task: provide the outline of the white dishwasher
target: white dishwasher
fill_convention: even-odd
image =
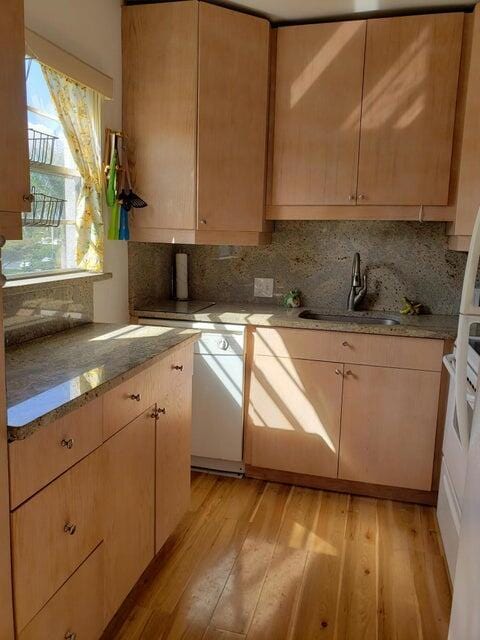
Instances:
[[[238,474],[244,473],[243,452],[243,415],[245,327],[238,325],[227,325],[211,323],[175,321],[145,318],[140,318],[138,323],[148,325],[170,326],[176,328],[196,329],[202,332],[194,347],[194,365],[192,411],[192,467]]]

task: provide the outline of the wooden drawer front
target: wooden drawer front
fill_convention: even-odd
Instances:
[[[104,395],[103,414],[103,436],[105,440],[121,429],[146,410],[149,406],[155,402],[155,380],[152,374],[151,367],[116,387]]]
[[[316,361],[274,358],[256,355],[250,383],[247,425],[246,462],[252,465],[266,468],[336,478],[337,472],[343,376],[343,365]]]
[[[24,440],[15,441],[9,444],[10,490],[11,509],[13,509],[46,485],[96,448],[102,444],[102,404],[103,398],[99,398],[39,430]]]
[[[427,371],[412,371],[375,367],[345,365],[341,431],[339,479],[429,491],[431,490],[440,382],[440,374]]]
[[[98,640],[103,632],[103,580],[104,546],[102,543],[76,571],[72,576],[23,630],[19,635],[19,640],[50,640],[54,639],[62,640],[72,633],[79,640]]]
[[[16,624],[20,632],[24,627],[102,540],[101,515],[101,488],[103,484],[101,473],[102,449],[98,449],[13,512],[11,517],[12,533],[12,558]],[[66,525],[75,525],[74,533],[65,530]]]
[[[439,340],[330,331],[262,328],[258,326],[254,333],[254,354],[282,357],[319,360],[357,364],[369,364],[375,366],[416,369],[432,371],[442,371],[443,341]]]

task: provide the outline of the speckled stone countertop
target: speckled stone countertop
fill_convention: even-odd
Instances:
[[[169,320],[181,320],[222,324],[235,324],[333,331],[338,331],[439,339],[448,339],[456,337],[458,321],[458,316],[437,315],[407,316],[393,313],[369,312],[357,312],[347,314],[343,311],[326,311],[311,309],[320,313],[334,315],[352,315],[352,321],[342,322],[332,320],[319,321],[300,318],[299,314],[305,309],[286,309],[282,307],[247,303],[241,304],[217,303],[195,314],[185,314],[160,311],[154,302],[133,311],[134,318],[151,318]],[[355,323],[355,316],[369,316],[379,318],[389,318],[397,320],[400,324],[391,326]]]
[[[23,439],[39,428],[83,405],[163,358],[179,345],[184,346],[196,340],[199,332],[157,326],[119,325],[99,323],[92,323],[6,349],[7,419],[9,441]]]

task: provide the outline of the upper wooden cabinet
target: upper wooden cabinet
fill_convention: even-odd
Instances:
[[[463,24],[463,13],[451,13],[378,19],[368,21],[366,47],[357,198],[368,204],[415,205],[448,205],[453,132]]]
[[[267,214],[268,219],[419,219],[419,205],[426,205],[423,219],[452,220],[452,212],[448,205],[452,145],[463,23],[463,13],[450,13],[287,27],[277,29],[276,51],[275,105],[270,163],[271,196]]]
[[[272,203],[281,205],[354,204],[356,199],[358,155],[366,25],[366,21],[351,21],[278,28],[277,37],[276,85]]]
[[[267,241],[269,228],[264,218],[270,24],[265,20],[194,0],[190,1],[123,7],[123,95],[124,127],[128,135],[136,189],[150,205],[133,214],[131,239],[142,241],[251,244]]]
[[[468,251],[470,239],[480,202],[480,37],[480,6],[476,5],[473,15],[467,15],[465,19],[464,44],[462,55],[462,72],[459,85],[459,113],[457,119],[458,126],[456,135],[457,151],[456,166],[457,170],[456,181],[456,198],[453,204],[455,211],[455,220],[449,230],[449,248],[457,250]]]
[[[0,233],[8,239],[22,238],[20,212],[29,209],[28,196],[30,192],[27,138],[27,128],[24,62],[25,51],[24,34],[23,0],[6,0],[2,5],[2,18],[0,22],[0,36],[2,44],[2,60],[0,66],[0,81],[2,88],[0,95],[0,120],[3,124],[0,128],[0,173],[1,177],[0,204]]]

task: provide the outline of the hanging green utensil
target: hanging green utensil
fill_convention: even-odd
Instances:
[[[114,207],[117,197],[117,171],[118,159],[117,138],[115,134],[112,134],[111,153],[110,164],[107,181],[106,196],[107,205],[110,207]]]
[[[110,210],[110,218],[108,236],[109,240],[119,240],[120,216],[120,204],[117,200],[113,206]]]

